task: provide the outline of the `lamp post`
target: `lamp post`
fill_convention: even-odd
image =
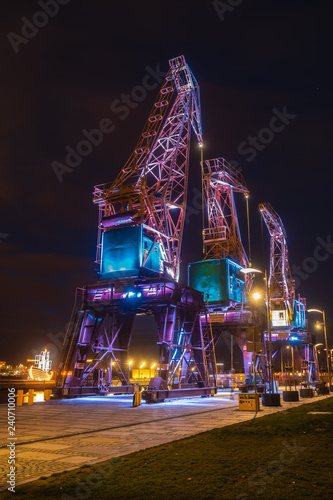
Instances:
[[[294,355],[294,347],[295,346],[291,345],[292,362],[292,372],[294,381],[295,389],[296,387],[296,381],[295,372]]]
[[[269,360],[268,358],[269,364],[269,391],[270,393],[274,393],[273,373],[272,366],[272,345],[271,326],[271,322],[270,315],[271,317],[270,306],[270,296],[267,277],[267,273],[265,269],[265,274],[266,294],[267,316],[267,327],[269,339]]]
[[[272,363],[272,343],[271,328],[271,324],[270,297],[270,293],[268,283],[267,274],[266,270],[264,272],[250,267],[240,270],[245,274],[251,273],[256,274],[256,273],[264,274],[266,294],[267,323],[267,330],[269,341],[268,363],[269,379],[269,391],[263,395],[264,405],[271,406],[280,406],[280,397],[279,393],[274,393],[274,389]]]
[[[257,346],[255,336],[255,329],[253,325],[253,360],[254,380],[254,390],[255,394],[257,393],[256,382],[256,373],[257,353]],[[257,302],[262,298],[262,294],[259,292],[254,292],[252,295],[252,299],[256,302]]]
[[[266,291],[266,298],[267,320],[267,331],[269,339],[269,353],[268,360],[269,378],[268,383],[269,381],[269,392],[274,393],[273,375],[272,366],[272,342],[271,329],[271,325],[270,314],[271,316],[270,307],[270,295],[267,276],[267,272],[265,269],[264,273],[260,270],[249,267],[250,268],[245,268],[241,270],[244,274],[253,273],[253,274],[257,273],[264,274],[265,285]]]
[[[254,383],[255,405],[257,411],[257,397],[256,376],[256,348],[255,337],[255,333],[254,324],[253,327],[253,353],[252,357],[253,361],[253,369]],[[262,274],[262,271],[259,270],[251,267],[247,268],[244,268],[240,271],[244,274],[255,274],[257,273]],[[259,300],[260,296],[258,292],[253,294],[253,299],[255,300]],[[253,314],[253,310],[252,308],[252,312]]]
[[[317,372],[318,374],[318,378],[320,375],[320,370],[318,357],[318,353],[317,348],[318,346],[322,346],[324,344],[320,343],[318,343],[314,345],[315,353],[315,359]],[[317,380],[320,382],[320,379]]]
[[[314,312],[321,313],[323,318],[324,334],[325,339],[326,355],[327,370],[328,376],[328,387],[329,395],[331,392],[331,382],[330,365],[329,361],[327,337],[326,323],[325,314],[324,310],[314,309],[308,309],[307,313],[308,312]]]

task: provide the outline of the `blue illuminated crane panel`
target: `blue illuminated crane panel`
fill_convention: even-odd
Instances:
[[[229,305],[230,301],[239,302],[245,301],[245,289],[244,276],[241,272],[242,266],[228,259],[214,259],[196,262],[188,265],[188,280],[189,286],[209,295],[208,303],[213,304],[221,303],[224,305]]]
[[[102,279],[106,279],[124,277],[132,277],[139,276],[145,256],[148,255],[144,269],[148,275],[154,273],[159,272],[161,264],[161,255],[160,248],[158,243],[154,243],[152,250],[153,239],[144,233],[141,225],[135,226],[117,228],[104,232],[102,242],[102,254],[101,271]]]
[[[305,304],[300,301],[295,299],[294,301],[294,305],[293,316],[291,323],[292,326],[300,328],[306,328],[306,320],[305,316],[306,308]]]

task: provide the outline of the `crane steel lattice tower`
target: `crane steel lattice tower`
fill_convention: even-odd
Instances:
[[[264,203],[259,205],[260,212],[266,225],[270,235],[270,270],[268,284],[270,295],[270,302],[272,313],[276,310],[280,311],[280,314],[285,311],[283,320],[285,321],[286,325],[290,324],[295,294],[295,289],[293,280],[291,274],[288,257],[287,238],[286,232],[284,226],[280,217],[269,203]]]
[[[155,271],[165,273],[178,281],[180,255],[187,190],[190,136],[192,127],[201,146],[202,139],[199,87],[183,56],[170,61],[170,67],[137,145],[125,166],[114,182],[108,185],[95,186],[94,201],[99,207],[99,230],[97,262],[102,264],[101,273],[106,274],[115,269],[103,260],[101,252],[103,245],[102,239],[107,237],[109,232],[116,228],[141,225],[143,232],[147,235],[146,246],[140,258],[140,268],[147,269],[152,266]],[[158,244],[160,267],[150,263],[152,252],[156,251]]]
[[[249,194],[244,177],[230,164],[222,158],[212,160],[206,160],[202,166],[203,170],[203,184],[207,209],[207,228],[203,229],[204,254],[204,259],[219,259],[228,257],[244,267],[248,267],[249,261],[242,244],[234,198],[234,192],[243,193],[247,198]]]
[[[241,193],[248,199],[249,193],[244,176],[223,158],[218,158],[202,162],[203,187],[206,211],[204,216],[205,224],[203,230],[204,260],[189,264],[189,285],[208,294],[207,305],[215,344],[224,333],[231,333],[231,343],[235,338],[243,354],[246,379],[250,379],[253,371],[252,361],[252,352],[247,352],[247,343],[255,338],[257,342],[261,338],[263,318],[247,304],[247,295],[252,285],[252,274],[243,274],[242,270],[249,267],[249,260],[242,243],[235,202],[234,193]]]
[[[272,350],[272,360],[279,351],[281,355],[281,371],[283,371],[282,352],[283,347],[291,345],[293,352],[295,348],[298,355],[298,360],[299,369],[306,371],[309,381],[314,380],[316,375],[314,340],[307,330],[307,326],[305,316],[306,306],[306,302],[304,298],[295,299],[295,286],[290,269],[288,256],[287,235],[282,221],[280,217],[269,203],[261,203],[259,207],[261,214],[266,225],[270,236],[270,270],[268,284],[273,345]]]
[[[154,315],[158,332],[160,356],[158,377],[151,379],[147,399],[160,399],[177,396],[184,386],[199,394],[211,394],[215,391],[216,381],[215,352],[209,329],[200,323],[200,315],[205,313],[202,293],[178,283],[180,255],[186,202],[190,138],[192,128],[201,146],[202,140],[199,87],[183,56],[170,60],[170,67],[136,147],[123,169],[113,183],[95,186],[93,202],[99,206],[99,217],[97,255],[102,281],[78,290],[76,304],[59,365],[58,385],[72,394],[107,391],[112,387],[112,392],[134,392],[130,382],[128,358],[134,318],[137,314]],[[122,385],[118,388],[111,382],[116,378]]]
[[[189,285],[208,294],[208,304],[215,304],[220,303],[226,307],[245,302],[245,275],[240,273],[241,268],[248,267],[248,260],[241,239],[234,197],[234,192],[241,192],[247,197],[249,193],[243,176],[223,158],[212,160],[206,160],[202,165],[204,199],[206,210],[204,217],[206,227],[203,228],[204,260],[189,264]]]

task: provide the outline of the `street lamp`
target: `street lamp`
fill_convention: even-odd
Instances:
[[[267,275],[267,271],[265,269],[264,273],[260,270],[251,267],[240,270],[245,274],[251,273],[255,274],[257,273],[264,274],[266,293],[267,322],[267,329],[269,341],[268,365],[269,375],[269,393],[265,395],[265,405],[274,406],[280,406],[280,394],[274,394],[274,390],[272,362],[272,347],[271,324],[270,297],[270,293],[268,283]]]
[[[328,385],[329,395],[331,391],[331,389],[330,391],[331,385],[331,381],[330,366],[328,354],[327,332],[326,327],[326,323],[325,314],[324,310],[314,309],[308,309],[307,312],[314,312],[321,313],[323,318],[324,332],[325,341],[326,353],[326,358],[328,377]]]
[[[255,334],[254,325],[253,328],[253,353],[252,357],[253,361],[253,368],[254,382],[255,404],[256,410],[257,408],[257,402],[256,397],[257,399],[256,380],[256,355],[255,338]],[[262,274],[262,271],[255,268],[250,267],[241,269],[241,272],[246,275],[247,274]],[[259,292],[254,292],[252,297],[255,301],[259,300],[261,296]]]
[[[247,274],[254,273],[252,274],[258,273],[263,274],[263,272],[262,271],[255,268],[249,267],[250,268],[245,268],[241,269],[241,271],[243,274]]]
[[[269,340],[269,354],[268,358],[269,376],[269,392],[274,393],[273,375],[272,366],[272,347],[271,326],[271,322],[270,318],[271,314],[270,309],[270,297],[266,269],[264,273],[260,270],[250,267],[249,268],[245,268],[240,271],[246,274],[252,273],[254,274],[259,273],[264,275],[265,284],[266,290],[266,296],[267,318],[267,329]],[[255,296],[258,295],[258,291],[253,294],[253,299],[258,300]]]
[[[257,358],[256,354],[257,352],[255,338],[255,330],[253,325],[253,364],[254,384],[254,388],[255,398],[257,393],[256,386],[256,364]],[[255,292],[252,294],[252,298],[257,302],[259,299],[260,301],[261,296],[260,292]]]
[[[318,376],[319,378],[320,372],[319,361],[318,356],[318,352],[317,347],[319,346],[323,346],[323,344],[322,343],[318,343],[314,345],[315,353],[316,371],[317,369]],[[320,381],[320,377],[318,380]]]

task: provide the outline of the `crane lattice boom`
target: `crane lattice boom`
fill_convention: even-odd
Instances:
[[[288,257],[287,236],[284,226],[280,217],[269,203],[264,203],[259,205],[260,210],[270,235],[270,267],[269,282],[268,282],[272,307],[276,309],[283,307],[289,310],[290,314],[293,309],[293,304],[295,293],[294,283],[291,274]]]
[[[205,203],[207,207],[207,217],[208,221],[207,226],[203,231],[203,235],[205,252],[205,259],[219,259],[229,257],[245,267],[248,267],[248,259],[241,240],[234,197],[234,192],[238,192],[242,193],[247,197],[249,193],[244,177],[230,164],[222,158],[206,160],[202,166],[203,170],[203,184],[205,196]]]
[[[144,233],[150,235],[151,241],[150,248],[146,248],[140,267],[145,267],[153,248],[158,244],[161,252],[163,268],[161,270],[177,280],[179,273],[180,254],[185,212],[189,156],[190,133],[192,127],[201,146],[202,140],[199,88],[195,78],[185,61],[184,55],[169,61],[170,67],[136,147],[123,169],[114,182],[94,187],[94,202],[98,204],[100,211],[97,262],[101,262],[101,252],[102,248],[101,235],[110,230],[121,227],[142,225]]]

